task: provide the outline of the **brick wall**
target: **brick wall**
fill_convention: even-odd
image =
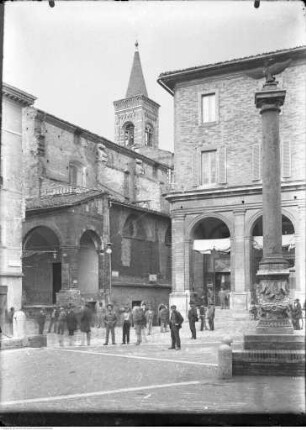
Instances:
[[[254,145],[261,143],[261,120],[259,112],[254,103],[254,94],[262,88],[263,80],[255,80],[243,74],[236,73],[231,75],[222,75],[212,78],[208,78],[178,85],[175,94],[175,181],[177,189],[192,189],[200,185],[199,173],[200,167],[199,161],[201,150],[226,148],[226,161],[227,171],[226,186],[248,185],[254,183],[254,179],[252,175],[252,149]],[[280,135],[281,145],[288,142],[291,146],[291,175],[286,180],[300,180],[305,178],[305,82],[306,64],[293,63],[283,72],[277,76],[280,86],[286,90],[286,97],[280,120]],[[218,111],[217,122],[204,125],[201,121],[201,93],[216,92]]]

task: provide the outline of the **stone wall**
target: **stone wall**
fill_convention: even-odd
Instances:
[[[88,189],[104,189],[120,200],[134,202],[147,199],[147,195],[152,196],[147,206],[152,209],[168,213],[169,207],[168,202],[160,196],[168,182],[169,175],[167,166],[136,153],[90,133],[64,121],[29,107],[24,114],[23,144],[24,154],[24,172],[26,197],[34,197],[44,193],[47,189],[69,184],[70,180],[69,175],[70,164],[75,164],[80,169],[82,178],[78,185]]]

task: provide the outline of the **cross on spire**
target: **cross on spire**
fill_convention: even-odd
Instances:
[[[138,95],[143,95],[148,97],[148,95],[144,78],[138,48],[138,42],[136,39],[135,45],[135,49],[132,68],[131,71],[128,87],[126,95],[126,98],[132,97]]]

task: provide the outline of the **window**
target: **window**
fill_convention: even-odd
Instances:
[[[214,93],[210,93],[212,94],[208,94],[202,95],[202,122],[205,123],[215,122],[216,120],[216,94]]]
[[[204,185],[208,186],[206,185],[216,184],[217,180],[217,161],[216,156],[217,150],[212,150],[214,151],[205,151],[201,153],[201,184]]]
[[[147,124],[145,128],[145,145],[151,147],[153,144],[153,127],[149,124]]]
[[[85,186],[85,179],[84,170],[83,166],[77,163],[70,163],[69,166],[69,183],[74,186]]]
[[[124,142],[125,146],[130,146],[134,145],[134,125],[131,123],[127,123],[124,127]]]

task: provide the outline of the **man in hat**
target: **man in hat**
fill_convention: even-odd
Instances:
[[[172,304],[171,308],[170,323],[171,335],[171,339],[172,343],[170,348],[168,349],[173,349],[180,350],[181,348],[181,344],[179,332],[180,329],[184,320],[182,316],[179,311],[176,310],[176,306]]]
[[[194,303],[190,303],[190,309],[188,313],[188,318],[190,330],[192,335],[191,339],[196,339],[196,329],[195,324],[198,320],[197,310]]]
[[[127,304],[124,309],[123,315],[122,336],[122,344],[129,344],[130,340],[130,329],[132,322],[132,313],[129,306]]]
[[[115,326],[117,321],[117,317],[115,312],[113,312],[113,305],[108,303],[107,307],[107,311],[104,317],[104,320],[106,328],[106,337],[104,345],[108,345],[109,338],[109,334],[111,331],[112,340],[112,344],[115,345]]]

